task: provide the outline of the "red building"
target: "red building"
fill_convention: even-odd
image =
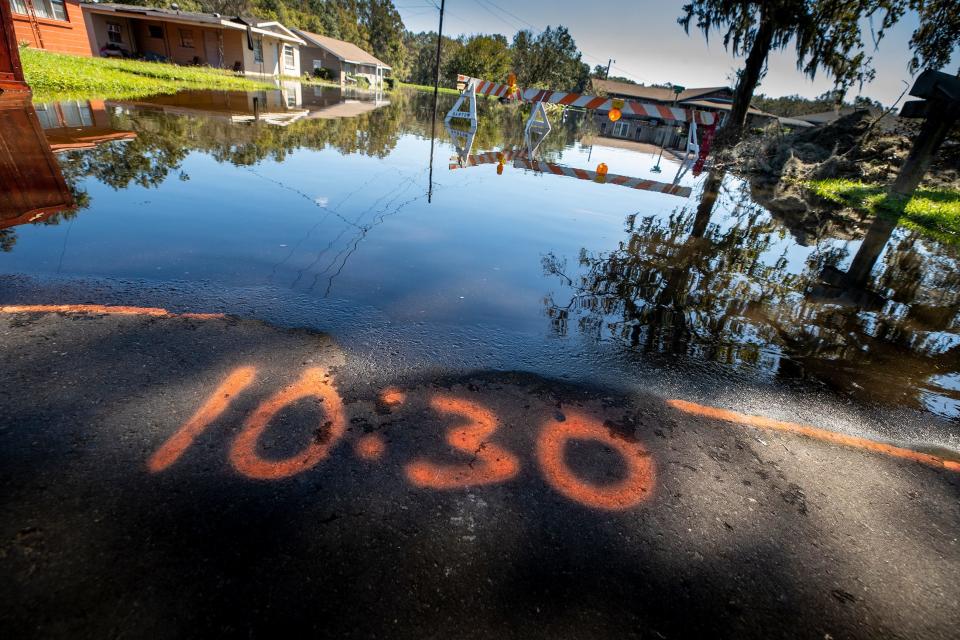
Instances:
[[[92,55],[91,47],[86,24],[78,0],[0,0],[0,2],[8,3],[11,10],[16,41],[20,43],[26,42],[30,47],[63,53],[88,56]]]

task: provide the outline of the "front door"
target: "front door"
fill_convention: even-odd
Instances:
[[[219,31],[204,30],[204,41],[206,52],[207,64],[212,67],[223,68],[222,53],[220,49],[219,36]]]

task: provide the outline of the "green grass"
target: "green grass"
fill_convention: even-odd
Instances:
[[[274,87],[270,84],[242,77],[228,71],[206,67],[190,67],[171,64],[120,59],[81,57],[22,48],[20,53],[26,79],[34,93],[34,100],[38,102],[77,99],[128,99],[158,94],[168,94],[187,89],[254,90]]]
[[[887,215],[897,217],[904,226],[913,228],[941,241],[960,245],[960,190],[945,188],[919,188],[910,199],[889,194],[885,186],[844,179],[828,179],[804,182],[804,186],[818,196],[832,202],[875,215]]]
[[[431,85],[425,85],[413,84],[402,82],[397,82],[397,86],[400,88],[415,89],[413,90],[433,92],[435,88]],[[441,94],[456,95],[460,95],[461,91],[452,88],[440,87],[438,92]],[[482,95],[477,97],[483,97]]]
[[[295,76],[282,76],[282,80],[289,80],[298,81],[302,84],[340,88],[340,84],[331,80],[310,76],[299,77]]]

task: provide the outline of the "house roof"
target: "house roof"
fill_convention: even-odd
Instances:
[[[673,102],[675,98],[679,101],[684,101],[719,92],[732,93],[728,87],[722,86],[684,89],[677,97],[671,88],[644,86],[626,82],[598,79],[592,81],[594,89],[610,94],[627,96],[633,98],[658,102]]]
[[[80,5],[83,10],[96,13],[113,13],[133,17],[140,17],[163,21],[201,25],[240,30],[246,30],[249,25],[253,32],[300,44],[305,43],[289,29],[278,22],[252,17],[232,17],[211,13],[194,12],[161,8],[112,3],[99,2],[93,3],[85,2]]]
[[[721,111],[730,111],[732,108],[732,102],[726,101],[719,101],[705,99],[701,100],[685,100],[680,102],[681,106],[688,106],[715,109]],[[748,114],[762,116],[772,118],[778,118],[774,115],[751,106],[748,109]]]
[[[342,61],[350,63],[373,65],[391,69],[392,67],[354,44],[333,38],[298,29],[292,29],[310,46],[315,46],[326,50]]]

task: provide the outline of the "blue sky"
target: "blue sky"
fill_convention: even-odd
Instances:
[[[676,22],[684,3],[680,0],[662,0],[650,2],[595,0],[591,2],[568,0],[446,0],[444,34],[502,33],[511,38],[518,29],[534,27],[538,32],[548,25],[562,24],[569,28],[589,65],[605,64],[612,56],[616,61],[610,75],[622,75],[647,84],[669,82],[689,87],[724,85],[742,63],[724,50],[720,37],[712,37],[708,45],[699,31],[688,36]],[[911,79],[906,67],[909,57],[908,40],[918,21],[914,15],[908,15],[881,41],[879,49],[871,53],[878,78],[863,89],[863,93],[886,104],[892,103]],[[791,46],[785,51],[771,56],[768,73],[758,91],[773,96],[796,94],[812,97],[832,88],[831,80],[819,76],[812,82],[796,70]],[[407,28],[416,31],[436,30],[439,0],[394,0]],[[955,51],[951,65],[946,70],[953,73],[960,62],[960,52]],[[873,49],[868,32],[865,39]]]

